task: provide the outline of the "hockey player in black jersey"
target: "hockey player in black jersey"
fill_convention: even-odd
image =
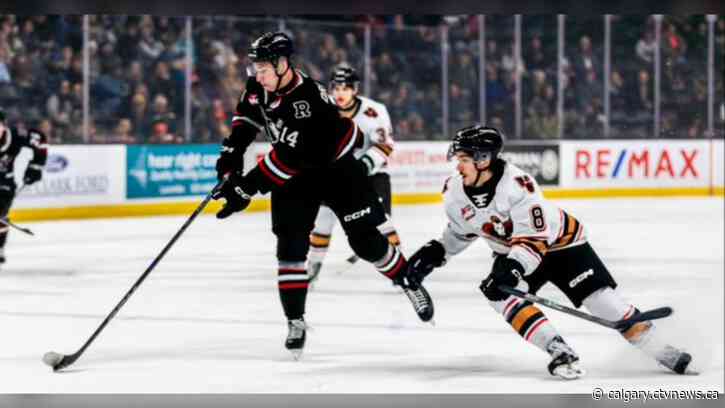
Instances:
[[[249,78],[233,115],[231,135],[223,141],[217,167],[218,177],[228,179],[215,199],[225,198],[226,203],[216,216],[223,219],[247,207],[255,194],[271,192],[272,229],[277,238],[278,288],[284,312],[288,320],[289,333],[284,345],[298,358],[304,348],[306,328],[304,318],[308,281],[306,262],[309,246],[309,238],[321,201],[327,203],[341,221],[351,247],[359,257],[374,264],[378,271],[402,287],[422,321],[429,321],[433,315],[433,305],[424,287],[409,282],[406,278],[406,260],[397,247],[390,244],[377,228],[386,221],[385,212],[368,177],[365,165],[353,157],[353,148],[361,139],[360,130],[352,120],[340,116],[325,87],[292,67],[293,44],[285,33],[266,33],[251,44],[249,57],[253,64],[249,69]],[[243,175],[243,154],[259,131],[264,131],[273,148],[247,174]]]
[[[333,69],[329,85],[341,116],[352,119],[363,133],[362,142],[355,147],[353,154],[366,165],[373,187],[381,199],[388,218],[391,214],[391,184],[388,172],[388,162],[394,146],[393,129],[388,111],[384,104],[358,94],[360,79],[355,69],[345,64],[340,64]],[[333,212],[324,204],[320,207],[310,239],[309,269],[310,283],[314,282],[318,276],[330,245],[333,230],[337,220]],[[400,240],[392,222],[389,218],[386,223],[378,227],[393,245],[400,246]],[[360,259],[354,255],[347,258],[347,265],[352,265]]]
[[[7,219],[17,188],[14,176],[14,169],[15,159],[23,147],[31,148],[33,155],[25,171],[23,178],[23,184],[30,185],[42,179],[42,171],[47,159],[47,143],[46,136],[37,129],[30,129],[24,132],[20,132],[17,128],[8,126],[4,112],[0,107],[0,218]],[[6,259],[4,250],[8,233],[8,226],[0,223],[0,264],[5,263]]]

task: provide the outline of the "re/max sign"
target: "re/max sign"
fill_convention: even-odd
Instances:
[[[624,148],[620,149],[601,148],[597,149],[580,149],[575,151],[575,178],[580,179],[618,179],[650,178],[655,179],[667,178],[672,179],[700,179],[702,172],[697,168],[696,160],[702,153],[699,148],[674,148],[652,149],[647,148],[631,149]]]

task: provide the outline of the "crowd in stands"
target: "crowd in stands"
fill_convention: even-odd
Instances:
[[[347,61],[364,75],[365,26],[371,26],[369,95],[389,106],[397,140],[431,140],[443,138],[442,92],[446,89],[449,103],[448,124],[450,131],[479,120],[479,28],[477,16],[336,16],[297,16],[293,19],[238,17],[193,17],[191,66],[188,70],[186,19],[182,17],[135,16],[89,16],[88,73],[84,72],[84,36],[82,15],[23,16],[0,15],[0,103],[13,123],[39,128],[49,135],[51,143],[215,143],[229,133],[231,114],[245,85],[248,44],[263,32],[282,28],[293,37],[298,51],[293,63],[315,79],[326,83],[332,66]],[[485,96],[486,122],[513,136],[515,126],[516,76],[520,72],[522,139],[553,139],[558,137],[557,16],[522,16],[521,64],[514,63],[514,16],[487,16],[485,22]],[[707,138],[707,26],[704,16],[676,18],[665,16],[661,31],[661,117],[659,138]],[[651,16],[614,16],[612,20],[610,94],[610,137],[653,138],[654,93],[655,23]],[[563,88],[563,138],[604,138],[604,26],[601,18],[566,18]],[[725,16],[716,21],[715,89],[716,137],[722,137],[723,123],[718,111],[723,103],[723,64],[725,44]],[[88,106],[89,112],[88,135],[83,137],[84,81],[89,80]],[[186,70],[191,71],[189,135],[186,118]],[[448,82],[443,86],[441,66],[447,53]],[[447,35],[449,46],[441,52],[442,35]]]

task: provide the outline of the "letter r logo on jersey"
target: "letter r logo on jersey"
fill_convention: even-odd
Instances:
[[[295,110],[295,118],[300,119],[311,117],[310,106],[308,102],[306,101],[298,101],[293,103],[293,106]]]

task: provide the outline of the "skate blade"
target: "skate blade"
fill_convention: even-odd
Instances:
[[[586,371],[580,367],[568,365],[564,365],[554,369],[554,375],[561,378],[565,380],[573,380],[578,379],[586,374]]]
[[[299,361],[301,358],[303,353],[303,349],[292,349],[290,350],[289,350],[292,355],[292,356],[295,361]]]
[[[432,324],[430,325],[435,327],[436,325],[435,320],[432,318],[428,321],[428,323]]]
[[[359,260],[361,258],[359,258],[355,255],[349,257],[345,260],[345,264],[342,268],[337,271],[337,274],[340,275],[351,270]]]

